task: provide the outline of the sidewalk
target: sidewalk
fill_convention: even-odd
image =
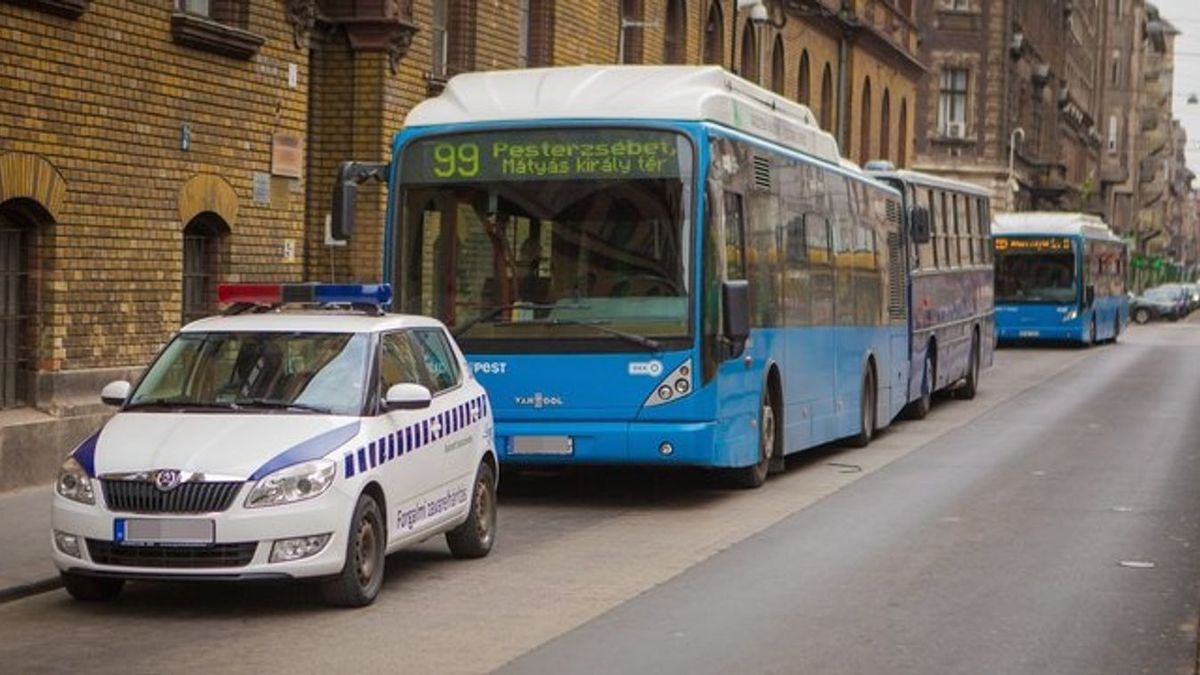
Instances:
[[[0,602],[14,599],[54,588],[60,584],[58,573],[50,558],[50,510],[52,485],[43,485],[9,492],[0,493],[0,555]]]

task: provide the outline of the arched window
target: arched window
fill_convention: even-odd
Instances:
[[[831,66],[827,63],[825,66],[822,77],[820,111],[820,123],[822,128],[828,132],[834,132],[834,99]]]
[[[705,26],[703,54],[703,62],[709,64],[722,65],[724,61],[723,48],[723,17],[719,1],[714,0],[710,6]]]
[[[908,161],[908,123],[907,100],[903,97],[900,104],[898,137],[898,148],[897,167],[902,168],[907,167]]]
[[[182,318],[184,323],[213,314],[217,308],[216,286],[222,272],[222,257],[221,252],[224,235],[228,232],[228,226],[217,216],[209,211],[194,217],[184,230],[183,241],[183,295]]]
[[[739,73],[742,77],[755,83],[759,83],[759,55],[755,33],[755,27],[752,21],[747,20],[742,28],[741,53],[741,67]]]
[[[785,87],[785,57],[783,40],[781,36],[777,34],[772,50],[772,63],[771,86],[772,90],[778,94],[783,95]]]
[[[687,35],[686,8],[683,0],[668,0],[666,9],[665,24],[664,63],[671,64],[682,64],[686,62],[686,41]]]
[[[619,26],[618,63],[630,64],[643,62],[643,29],[641,25],[643,21],[643,5],[642,0],[621,0]]]
[[[871,158],[871,112],[872,108],[871,93],[871,84],[869,76],[864,82],[862,91],[860,121],[860,147],[859,160],[860,164],[865,164]]]
[[[29,322],[32,311],[27,262],[29,258],[33,231],[32,223],[17,210],[0,208],[0,409],[23,405],[27,397],[25,373],[31,368],[30,347],[32,343]]]
[[[890,90],[885,88],[881,105],[880,142],[879,156],[881,159],[890,160]]]
[[[799,102],[805,105],[811,105],[810,63],[807,50],[803,50],[801,56],[799,66],[798,81],[797,98]]]

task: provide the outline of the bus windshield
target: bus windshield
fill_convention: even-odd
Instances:
[[[1055,238],[1036,240],[997,238],[995,245],[995,276],[996,302],[1070,304],[1077,300],[1075,255],[1069,239]]]
[[[400,302],[405,311],[439,317],[463,340],[476,346],[492,340],[548,339],[563,345],[604,340],[656,346],[654,338],[688,337],[693,151],[686,136],[666,131],[609,128],[506,130],[437,136],[408,143],[401,159],[400,225],[396,248]]]

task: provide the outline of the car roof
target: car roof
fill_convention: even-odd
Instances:
[[[342,333],[363,333],[382,332],[410,328],[445,328],[441,322],[433,318],[417,315],[395,314],[370,315],[359,312],[327,310],[289,311],[285,310],[208,317],[185,325],[180,332],[213,332],[220,331]]]

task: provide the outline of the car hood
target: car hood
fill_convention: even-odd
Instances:
[[[320,415],[272,414],[219,414],[128,412],[116,414],[101,431],[83,443],[75,453],[76,457],[93,476],[166,469],[246,480],[259,478],[267,473],[291,464],[324,456],[355,439],[360,426],[357,418]]]

